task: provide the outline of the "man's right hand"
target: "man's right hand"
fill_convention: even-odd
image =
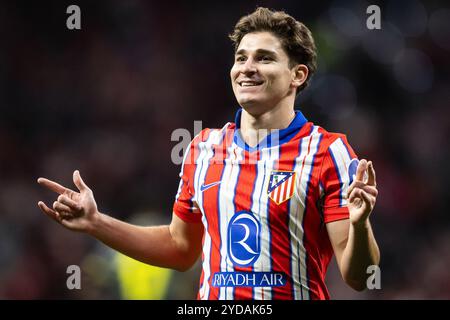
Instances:
[[[44,202],[40,201],[38,203],[39,208],[47,215],[54,220],[61,224],[65,227],[74,231],[89,232],[93,227],[95,220],[99,218],[100,214],[97,209],[97,207],[92,190],[86,185],[82,179],[78,170],[73,172],[73,181],[79,192],[74,191],[46,178],[40,178],[36,181],[41,185],[59,194],[58,198],[53,204],[53,209],[49,208]]]

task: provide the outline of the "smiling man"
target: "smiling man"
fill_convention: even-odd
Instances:
[[[60,194],[52,209],[39,201],[39,206],[46,214],[69,229],[86,232],[113,248],[149,264],[181,270],[188,270],[202,254],[202,269],[198,299],[329,299],[329,294],[325,282],[327,268],[334,252],[344,281],[355,290],[365,289],[368,266],[378,264],[380,255],[369,220],[377,195],[374,167],[370,161],[359,161],[343,134],[331,133],[307,120],[301,112],[294,110],[295,96],[306,87],[316,68],[316,49],[310,32],[304,25],[285,13],[259,8],[255,12],[240,19],[230,37],[235,45],[235,61],[230,73],[233,90],[240,107],[234,123],[228,123],[221,129],[205,129],[191,142],[184,159],[180,175],[181,179],[173,209],[172,221],[169,226],[141,227],[122,222],[99,212],[92,191],[83,181],[78,171],[74,171],[74,182],[79,191],[74,191],[44,178],[38,179],[39,183]]]

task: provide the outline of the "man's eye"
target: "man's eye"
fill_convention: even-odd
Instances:
[[[245,57],[244,56],[240,56],[236,58],[236,61],[240,62],[245,61]]]
[[[268,56],[263,56],[259,59],[262,61],[272,61],[273,60],[272,57]]]

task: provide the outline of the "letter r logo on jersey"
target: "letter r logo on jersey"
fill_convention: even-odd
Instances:
[[[349,186],[355,179],[356,177],[357,168],[359,163],[359,160],[356,158],[355,158],[353,159],[352,159],[348,166]]]
[[[257,260],[260,254],[260,224],[256,217],[250,211],[239,211],[231,219],[228,225],[228,254],[234,264],[240,266],[250,266]]]

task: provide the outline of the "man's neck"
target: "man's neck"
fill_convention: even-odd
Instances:
[[[270,130],[275,129],[286,129],[295,117],[295,113],[292,107],[283,107],[277,107],[269,110],[259,115],[255,116],[249,113],[245,110],[242,110],[240,128],[242,137],[247,144],[251,147],[255,146],[270,133]]]

